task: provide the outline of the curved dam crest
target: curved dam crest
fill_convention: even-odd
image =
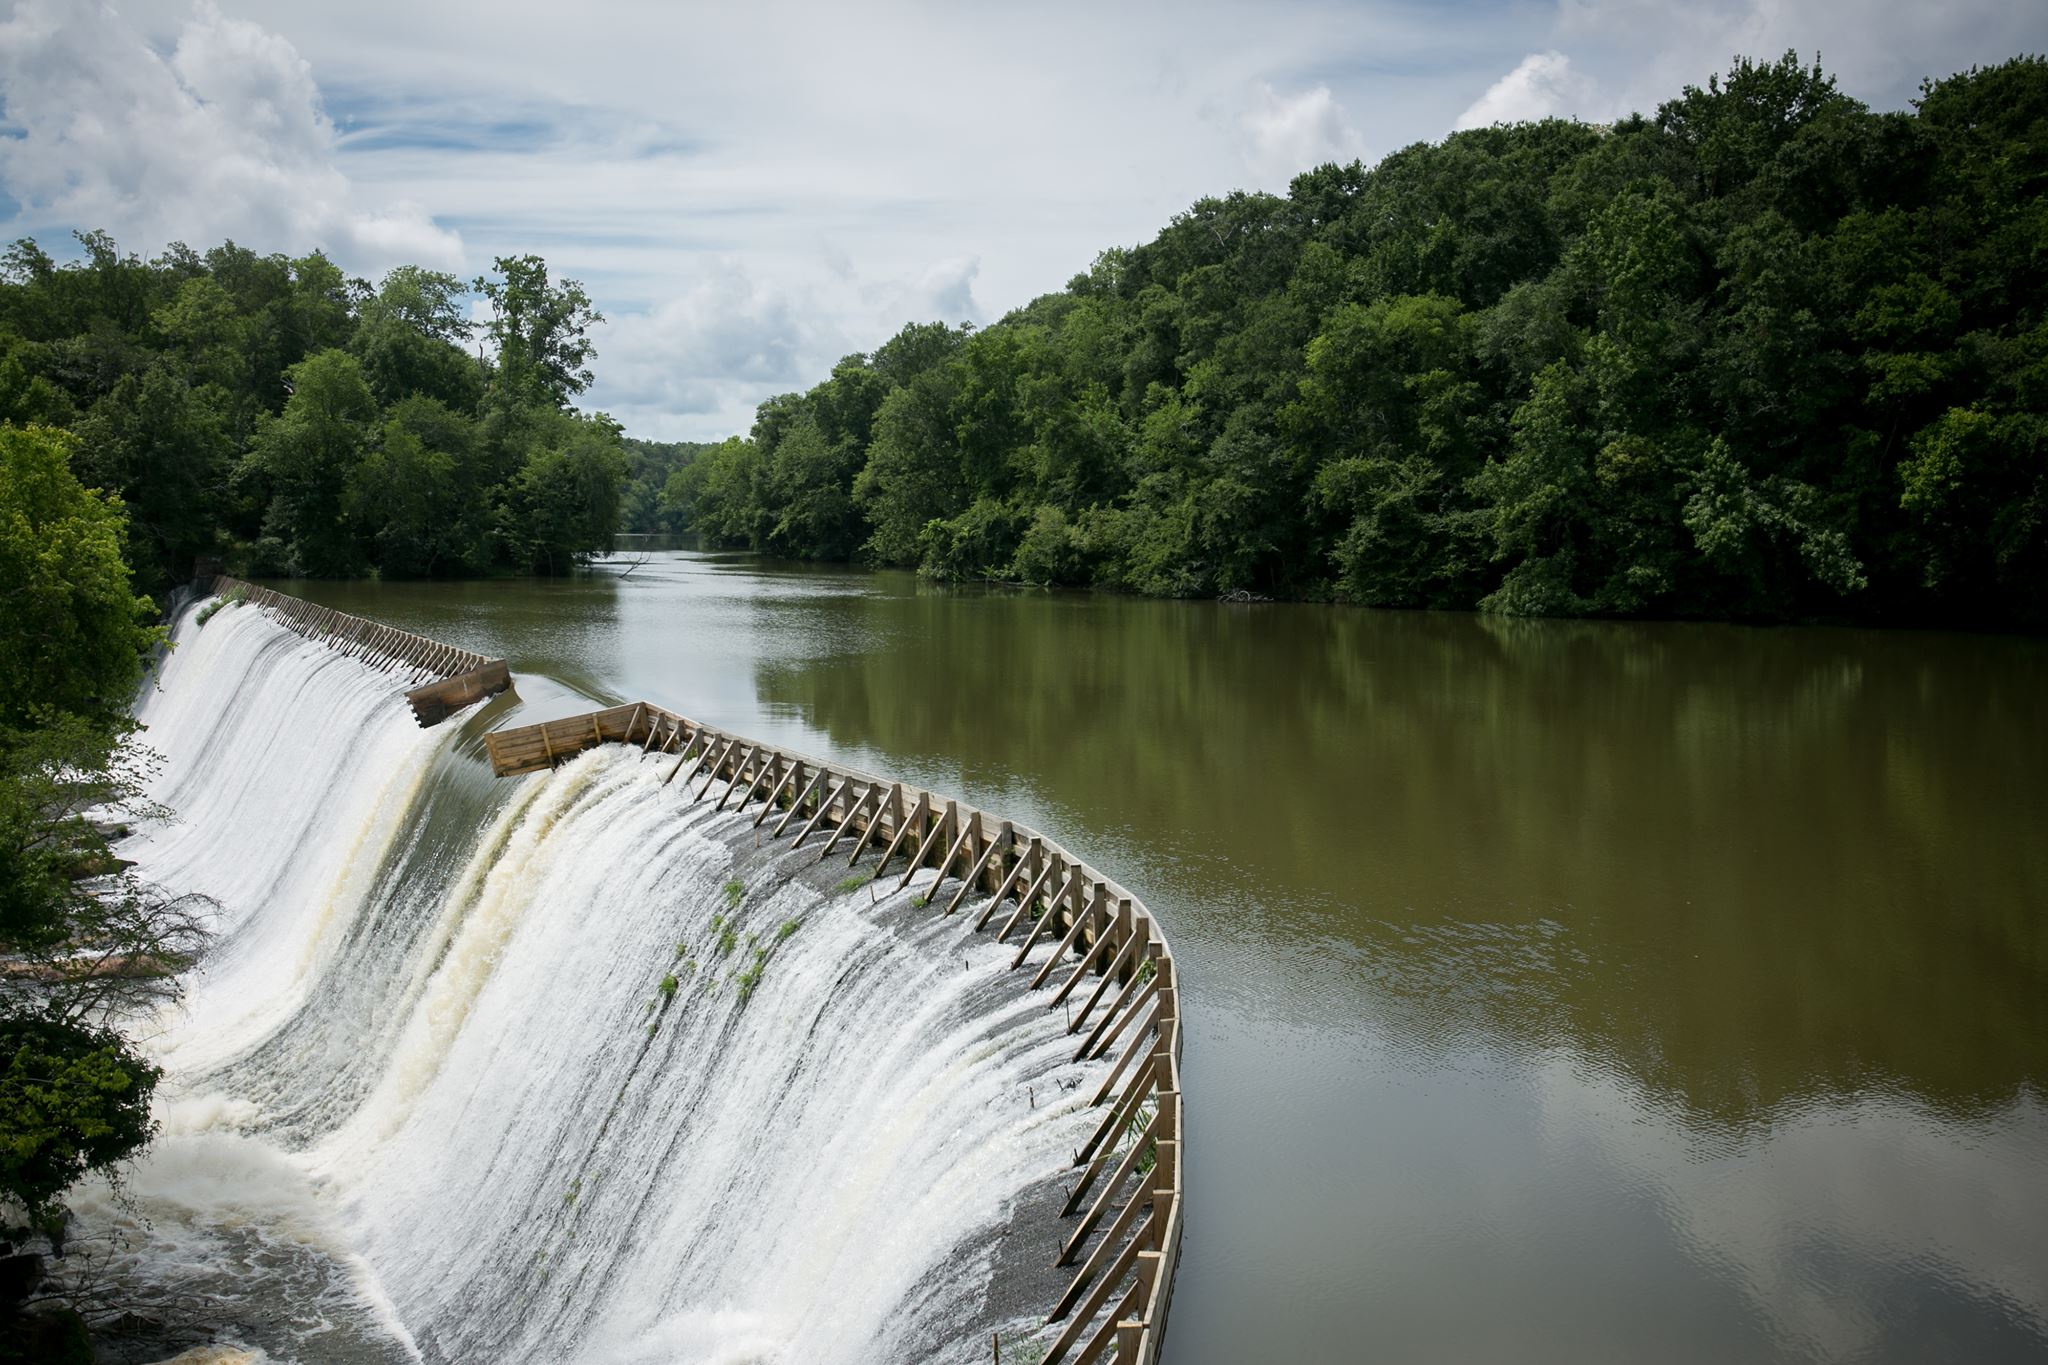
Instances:
[[[403,704],[410,677],[285,630],[260,609],[181,618],[175,650],[139,713],[166,762],[155,792],[179,817],[127,846],[146,876],[218,900],[217,938],[183,1005],[151,1042],[166,1065],[162,1139],[131,1177],[132,1208],[87,1191],[81,1233],[104,1241],[118,1275],[209,1298],[228,1332],[285,1360],[985,1360],[995,1332],[1012,1360],[1051,1345],[1066,1358],[1152,1358],[1159,1322],[1116,1322],[1136,1286],[1133,1222],[1110,1205],[1057,1268],[1068,1156],[1093,1151],[1086,1208],[1151,1160],[1146,1130],[1105,1091],[1116,1053],[1077,1062],[1065,1019],[1011,967],[1017,948],[937,910],[933,869],[851,885],[845,864],[767,837],[739,774],[670,787],[653,744],[593,746],[542,775],[494,781],[481,756],[483,732],[517,716],[510,696],[423,731]],[[1086,1325],[1045,1326],[1047,1311],[1109,1233],[1132,1250],[1094,1261]]]

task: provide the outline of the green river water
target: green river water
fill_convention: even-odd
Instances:
[[[309,598],[509,659],[530,719],[643,697],[714,724],[929,786],[1039,827],[1144,898],[1173,941],[1185,982],[1188,1225],[1166,1345],[1169,1365],[1264,1361],[2027,1361],[2048,1359],[2048,641],[1958,635],[1570,622],[933,587],[909,578],[675,551],[555,582],[276,585]]]

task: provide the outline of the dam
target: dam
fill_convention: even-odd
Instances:
[[[154,794],[178,814],[126,845],[147,876],[216,902],[214,950],[151,1045],[167,1067],[162,1139],[130,1183],[141,1217],[88,1197],[82,1222],[112,1233],[114,1268],[213,1296],[250,1341],[280,1358],[359,1360],[1152,1360],[1158,1356],[1182,1228],[1178,992],[1171,952],[1143,904],[1039,833],[928,791],[734,736],[644,703],[523,726],[502,662],[471,650],[426,654],[404,633],[227,580],[210,616],[188,610],[142,718],[165,763]]]

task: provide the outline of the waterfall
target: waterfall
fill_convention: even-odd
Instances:
[[[124,848],[148,878],[217,900],[216,942],[148,1043],[168,1070],[158,1105],[165,1133],[133,1174],[130,1206],[88,1190],[80,1223],[115,1236],[122,1273],[209,1294],[239,1334],[277,1358],[460,1361],[985,1361],[990,1327],[1023,1328],[1034,1305],[1005,1296],[998,1253],[1027,1206],[1038,1214],[1066,1155],[1092,1127],[1062,1021],[1025,993],[1006,949],[922,904],[932,874],[843,890],[844,864],[757,838],[752,821],[662,783],[667,764],[614,744],[547,773],[496,782],[478,756],[481,735],[519,705],[512,697],[422,732],[401,701],[403,682],[281,630],[252,609],[225,608],[201,626],[187,613],[160,683],[138,707],[162,763],[154,794],[177,813]],[[1043,1262],[1052,1233],[1041,1223],[1024,1255]]]

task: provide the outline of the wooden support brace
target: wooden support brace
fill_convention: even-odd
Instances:
[[[1082,868],[1074,864],[1061,888],[1047,903],[1046,912],[1035,920],[1010,968],[1015,970],[1023,965],[1031,949],[1037,942],[1047,928],[1057,920],[1059,906],[1070,898],[1082,875]],[[1076,924],[1080,922],[1081,916],[1076,914]]]
[[[1042,1365],[1057,1365],[1087,1322],[1093,1318],[1113,1288],[1131,1268],[1139,1251],[1147,1246],[1153,1230],[1154,1215],[1148,1214],[1131,1240],[1081,1301],[1084,1305],[1046,1353]],[[1058,1322],[1073,1309],[1083,1283],[1077,1279],[1055,1306],[1047,1321]]]
[[[959,826],[960,833],[941,863],[931,886],[935,888],[964,844],[967,834],[966,826],[958,821],[956,802],[948,801],[940,819],[932,822],[931,827],[913,855],[897,886],[898,891],[903,890],[925,859],[937,839],[950,827]]]
[[[1133,1058],[1142,1055],[1151,1055],[1152,1049],[1147,1046],[1147,1033],[1159,1024],[1159,1010],[1155,1008],[1154,1013],[1138,1031],[1105,1078],[1090,1101],[1088,1107],[1099,1105],[1111,1092],[1116,1082]]]
[[[754,774],[735,809],[742,812],[747,802],[751,800],[763,779],[781,762],[780,755],[756,749],[753,755]],[[723,810],[724,802],[723,797],[718,808]],[[726,796],[731,795],[730,788]],[[738,774],[736,769],[735,782]]]
[[[1137,1356],[1125,1352],[1122,1326],[1135,1313],[1142,1298],[1140,1285],[1134,1283],[1131,1289],[1105,1318],[1095,1334],[1075,1361],[1073,1365],[1097,1365],[1098,1361],[1114,1360],[1115,1365],[1138,1365]],[[1117,1348],[1113,1358],[1104,1354],[1113,1342]]]
[[[1156,973],[1148,979],[1140,973],[1133,973],[1092,1037],[1102,1044],[1092,1048],[1082,1056],[1100,1056],[1120,1036],[1132,1018],[1142,1011],[1161,990],[1161,982]]]
[[[920,791],[916,805],[908,817],[901,819],[880,860],[871,874],[871,880],[879,879],[888,863],[905,840],[911,830],[929,810],[929,793]],[[913,857],[906,875],[917,867],[917,858]]]
[[[1150,1093],[1156,1070],[1153,1058],[1149,1054],[1145,1061],[1133,1075],[1129,1084],[1116,1103],[1105,1114],[1088,1140],[1076,1151],[1074,1165],[1080,1166],[1088,1163],[1103,1140],[1127,1122],[1130,1114],[1134,1112],[1140,1098]],[[1063,1214],[1071,1212],[1069,1207]]]
[[[870,786],[850,801],[845,815],[819,853],[819,862],[829,855],[837,842],[845,833],[865,806],[870,798],[879,797],[881,790],[879,786]],[[852,787],[853,779],[848,779],[842,790]]]
[[[1134,1170],[1146,1147],[1157,1135],[1161,1117],[1156,1111],[1135,1140],[1127,1149],[1116,1170],[1106,1183],[1064,1247],[1055,1265],[1067,1265],[1108,1210],[1110,1202]],[[1142,1181],[1136,1197],[1143,1198],[1147,1192]],[[1077,1201],[1070,1196],[1069,1209]],[[1085,1184],[1076,1191],[1085,1190]]]
[[[779,837],[784,829],[803,809],[809,798],[827,778],[827,771],[821,768],[815,772],[810,781],[804,788],[771,832],[770,838]],[[808,831],[808,825],[804,828]]]
[[[760,769],[763,751],[761,746],[749,744],[742,753],[733,759],[730,775],[727,781],[727,788],[714,810],[721,811],[740,788],[740,778],[751,763],[757,775]]]
[[[1005,879],[998,887],[996,893],[983,909],[973,927],[978,932],[984,927],[1002,901],[1030,868],[1042,863],[1041,842],[1035,835],[1030,844],[1017,859]]]
[[[1072,1033],[1084,1026],[1088,1016],[1111,984],[1117,981],[1121,970],[1139,948],[1142,936],[1135,925],[1126,924],[1121,948],[1078,1013],[1071,1019],[1068,1031]]]
[[[711,757],[701,770],[704,774],[704,780],[690,801],[701,800],[708,791],[709,786],[719,779],[721,769],[726,761],[738,747],[741,741],[738,737],[733,737],[715,751],[707,750]]]
[[[960,887],[949,901],[944,913],[949,916],[955,912],[963,900],[980,880],[983,873],[1002,845],[1005,836],[1010,834],[1009,822],[1004,822],[997,835],[987,839],[979,856]],[[983,817],[979,811],[970,817],[970,823],[979,835]]]
[[[664,787],[673,782],[686,763],[690,761],[689,750],[696,741],[701,739],[704,732],[700,728],[692,731],[690,741],[685,743],[684,749],[663,782]],[[705,753],[700,752],[697,759],[701,760]]]
[[[1073,922],[1060,943],[1033,977],[1029,989],[1037,989],[1044,983],[1051,973],[1074,947],[1080,935],[1089,924],[1104,924],[1108,913],[1103,905],[1108,895],[1102,883],[1097,882],[1089,906],[1075,914]]]
[[[1115,1140],[1103,1144],[1089,1161],[1081,1177],[1070,1192],[1061,1212],[1062,1217],[1070,1215],[1079,1204],[1118,1148]],[[1125,1149],[1125,1156],[1104,1195],[1098,1197],[1097,1204],[1102,1206],[1110,1191],[1119,1188],[1134,1164],[1141,1143]],[[1138,1110],[1137,1105],[1132,1105],[1126,1118],[1115,1126],[1114,1133],[1123,1133],[1135,1121]],[[1156,1110],[1143,1131],[1148,1138],[1155,1135],[1160,1120]],[[1068,1254],[1081,1243],[1078,1236],[1070,1245]],[[1149,1086],[1142,1092],[1147,1095],[1152,1093]]]
[[[878,799],[874,811],[848,859],[848,867],[852,866],[881,827],[884,808],[884,802]],[[902,790],[901,784],[891,784],[887,804],[897,812],[899,831],[904,825]]]
[[[1118,937],[1110,931],[1117,920],[1113,919],[1102,926],[1090,948],[1050,1002],[1048,1008],[1054,1008],[1061,1004],[1084,977],[1093,963],[1104,953],[1109,946],[1119,942]],[[1130,901],[1120,900],[1116,919],[1129,920],[1130,914]]]
[[[803,826],[793,843],[791,848],[800,847],[804,840],[826,817],[834,801],[843,796],[850,798],[853,778],[845,778],[840,781],[837,786],[826,792],[820,799],[817,810]]]
[[[1037,900],[1044,886],[1063,861],[1057,854],[1046,858],[1043,866],[1026,891],[1019,898],[1017,908],[1004,923],[998,933],[997,942],[1003,942],[1011,931],[1020,923]]]
[[[790,761],[785,766],[782,778],[770,792],[762,808],[758,813],[754,822],[754,827],[758,828],[768,814],[774,810],[778,801],[785,791],[789,789],[802,772],[803,766],[801,761]]]

